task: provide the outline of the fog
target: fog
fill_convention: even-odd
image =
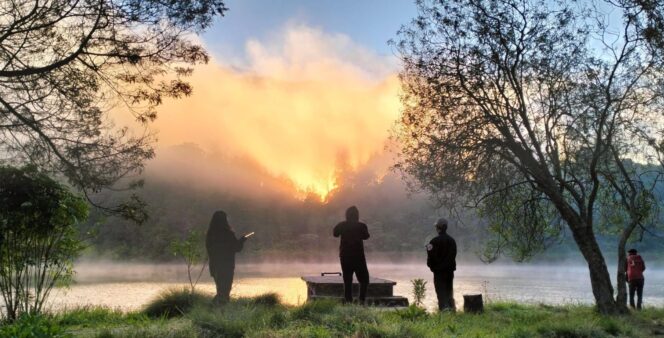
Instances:
[[[584,265],[569,262],[558,264],[521,264],[503,263],[487,265],[461,262],[455,273],[455,299],[458,307],[463,307],[463,295],[481,293],[487,302],[506,301],[516,301],[534,304],[593,304],[587,269]],[[70,289],[57,289],[51,302],[54,309],[69,308],[84,305],[103,305],[126,310],[138,309],[155,297],[164,290],[186,286],[186,270],[183,264],[123,263],[104,261],[88,262],[76,264],[76,282]],[[339,271],[338,263],[332,261],[316,264],[295,262],[240,264],[236,267],[236,280],[231,294],[236,297],[251,296],[268,292],[276,292],[286,304],[302,304],[306,299],[306,285],[299,277],[309,275],[317,275],[321,272]],[[372,276],[396,281],[395,294],[405,296],[412,302],[410,279],[423,278],[428,282],[425,303],[426,307],[432,310],[436,307],[432,277],[423,260],[397,263],[391,262],[377,262],[369,260],[368,266]],[[664,306],[664,271],[654,262],[646,272],[646,287],[644,293],[644,306]],[[197,288],[203,292],[214,293],[214,285],[206,271]]]

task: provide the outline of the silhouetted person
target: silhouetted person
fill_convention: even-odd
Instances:
[[[340,242],[340,259],[344,284],[344,297],[346,302],[352,302],[352,290],[353,274],[355,274],[360,286],[359,300],[363,304],[365,303],[367,290],[369,282],[369,273],[367,268],[363,245],[363,241],[370,237],[366,224],[359,222],[359,212],[356,206],[352,206],[346,210],[346,220],[338,224],[334,227],[333,233],[334,237],[341,237]]]
[[[627,279],[629,287],[629,297],[630,305],[633,309],[635,306],[634,297],[636,292],[638,298],[636,308],[640,310],[642,307],[642,297],[644,285],[644,278],[643,273],[646,269],[644,260],[638,254],[636,249],[630,249],[628,252],[628,256],[626,262],[627,267],[626,268]]]
[[[431,240],[427,247],[427,264],[434,275],[434,284],[438,302],[438,306],[440,311],[448,310],[455,311],[455,305],[453,295],[453,284],[454,272],[456,269],[456,263],[455,261],[457,252],[456,243],[454,239],[446,233],[448,225],[447,219],[441,218],[434,224],[439,235]]]
[[[234,274],[235,262],[235,253],[242,250],[246,237],[236,238],[235,234],[228,222],[226,213],[222,211],[216,211],[214,214],[210,223],[206,238],[206,248],[208,253],[210,274],[214,278],[217,293],[214,299],[214,303],[224,303],[229,302]]]

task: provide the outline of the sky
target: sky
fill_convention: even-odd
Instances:
[[[379,55],[395,55],[386,42],[394,37],[397,30],[416,15],[414,0],[338,0],[334,1],[316,0],[228,0],[226,6],[230,8],[225,17],[217,20],[213,27],[202,35],[209,52],[218,57],[241,59],[246,42],[253,39],[265,40],[288,25],[298,24],[316,28],[328,33],[346,35],[359,44],[374,51]]]
[[[409,22],[415,14],[415,6],[410,0],[374,1],[283,1],[229,0],[226,5],[231,9],[207,31],[198,38],[212,56],[211,63],[196,68],[189,81],[193,86],[193,96],[167,102],[159,109],[159,116],[154,126],[158,134],[157,156],[161,147],[192,143],[209,152],[230,157],[247,158],[261,165],[272,175],[289,179],[300,194],[312,192],[324,198],[337,187],[341,169],[359,170],[369,163],[383,163],[382,167],[374,169],[378,175],[384,175],[390,161],[375,161],[377,157],[384,156],[389,133],[400,113],[398,70],[400,62],[386,41],[395,37],[400,26]]]

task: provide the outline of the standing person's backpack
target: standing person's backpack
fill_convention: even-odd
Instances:
[[[640,255],[636,254],[637,255],[628,255],[627,260],[627,280],[629,281],[633,280],[644,279],[643,272],[645,269],[645,265],[644,261]]]

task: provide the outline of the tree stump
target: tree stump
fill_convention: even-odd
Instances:
[[[474,295],[463,295],[464,301],[464,312],[473,313],[479,313],[483,312],[483,303],[482,294],[476,294]]]

